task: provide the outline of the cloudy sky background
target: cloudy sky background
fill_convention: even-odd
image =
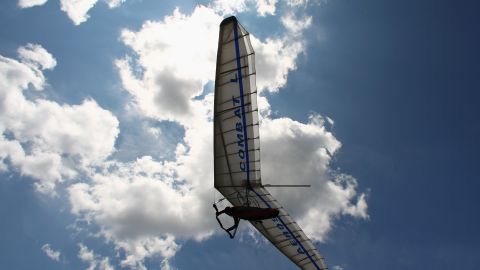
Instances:
[[[476,32],[478,4],[469,1],[453,6],[444,2],[366,1],[355,3],[351,1],[205,1],[201,2],[137,0],[73,1],[20,0],[1,3],[0,84],[0,157],[1,269],[47,269],[292,269],[292,264],[244,223],[238,239],[231,241],[218,228],[210,205],[217,195],[213,189],[212,133],[213,85],[219,22],[234,13],[253,36],[260,94],[263,178],[270,183],[308,182],[313,188],[300,191],[272,190],[314,241],[331,269],[423,269],[438,268],[479,269],[479,236],[476,160],[480,130],[478,119],[479,38]]]

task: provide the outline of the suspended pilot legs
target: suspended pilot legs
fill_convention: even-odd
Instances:
[[[231,215],[231,209],[230,207],[226,207],[224,210],[220,211],[218,211],[218,209],[216,205],[214,203],[213,206],[216,211],[216,218],[218,222],[222,229],[226,231],[229,235],[231,239],[233,239],[235,235],[239,224],[240,218]],[[223,214],[226,214],[230,216],[234,219],[234,225],[226,229],[225,229],[223,225],[218,217]],[[233,229],[233,235],[231,232]]]

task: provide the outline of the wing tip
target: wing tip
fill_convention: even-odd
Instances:
[[[236,17],[235,16],[231,16],[226,18],[221,22],[220,26],[226,25],[227,24],[231,22],[236,22],[238,21]]]

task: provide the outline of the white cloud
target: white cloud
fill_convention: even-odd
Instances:
[[[80,172],[89,180],[70,184],[67,189],[73,215],[99,227],[99,234],[125,254],[120,264],[124,267],[143,269],[145,258],[156,256],[162,257],[161,269],[171,269],[169,261],[181,247],[180,241],[190,239],[201,240],[212,235],[216,227],[210,206],[213,188],[205,183],[206,179],[213,179],[212,134],[211,126],[213,94],[198,99],[205,85],[214,79],[218,24],[222,19],[218,12],[208,7],[198,6],[191,15],[182,14],[178,9],[161,21],[146,21],[139,31],[122,30],[121,40],[134,51],[136,57],[128,56],[115,61],[124,86],[132,98],[131,106],[147,117],[160,121],[174,121],[186,130],[183,139],[177,142],[175,157],[172,161],[159,161],[149,156],[143,156],[132,162],[107,161],[115,149],[114,145],[118,132],[118,120],[109,112],[103,109],[93,99],[86,99],[81,105],[62,105],[44,98],[28,99],[23,93],[32,89],[41,90],[47,82],[42,71],[55,68],[56,60],[39,45],[29,44],[18,49],[20,61],[0,56],[0,131],[0,169],[8,170],[10,166],[38,180],[37,186],[40,191],[52,192],[58,182],[74,177]],[[272,190],[313,239],[321,241],[332,227],[333,220],[341,215],[367,218],[367,206],[364,194],[358,194],[356,181],[353,177],[330,170],[329,165],[333,156],[342,145],[325,127],[322,116],[312,115],[308,123],[301,123],[288,118],[272,119],[269,115],[270,106],[267,99],[262,96],[258,99],[262,109],[262,177],[269,183],[289,183],[294,179],[300,183],[311,184],[312,188],[300,193]],[[282,22],[288,31],[284,36],[261,39],[251,36],[256,55],[259,90],[277,92],[286,84],[289,72],[295,69],[298,56],[306,50],[301,32],[310,26],[310,17],[300,20],[288,14],[283,17]],[[78,258],[89,264],[88,269],[113,269],[107,257],[100,257],[81,243]],[[76,10],[80,21],[95,1],[83,2],[85,12]],[[143,127],[152,137],[161,135],[159,128]],[[120,1],[111,1],[113,6]]]
[[[222,18],[212,9],[198,5],[190,16],[181,13],[177,8],[171,16],[159,22],[147,21],[137,33],[126,29],[122,31],[122,41],[134,50],[138,57],[135,61],[128,57],[116,61],[116,65],[119,70],[124,88],[132,95],[135,106],[148,116],[160,120],[176,121],[185,126],[189,126],[194,122],[199,122],[199,115],[203,115],[204,106],[198,101],[191,98],[200,94],[204,85],[209,81],[214,80],[218,32],[218,25]],[[295,31],[295,36],[288,34],[282,37],[267,38],[264,42],[251,34],[251,39],[256,52],[257,85],[260,91],[266,90],[274,92],[286,84],[288,72],[295,69],[298,56],[306,49],[299,31],[305,28]],[[268,100],[260,97],[260,107],[264,112],[269,110]],[[191,42],[195,42],[196,46],[191,46]]]
[[[161,160],[141,154],[135,161],[123,162],[111,158],[119,131],[117,118],[88,97],[79,105],[62,104],[43,98],[26,98],[25,91],[42,90],[46,84],[44,71],[53,69],[56,64],[55,58],[38,44],[28,44],[18,49],[19,60],[0,57],[0,170],[16,169],[22,174],[36,178],[38,191],[53,193],[57,183],[82,174],[83,182],[68,183],[67,193],[73,214],[100,229],[97,233],[125,255],[120,259],[122,267],[145,269],[144,260],[156,256],[162,258],[161,269],[172,269],[169,261],[181,248],[181,242],[190,239],[200,241],[218,231],[211,207],[213,186],[205,183],[213,180],[212,123],[213,94],[198,98],[206,84],[214,80],[219,21],[223,19],[224,14],[250,11],[253,7],[259,16],[275,15],[277,0],[245,1],[229,1],[215,0],[207,7],[198,5],[191,14],[184,14],[178,9],[160,21],[146,21],[138,31],[123,29],[120,40],[134,52],[115,62],[121,78],[123,87],[131,96],[132,100],[129,106],[145,117],[161,121],[172,121],[185,129],[184,137],[177,141],[173,160]],[[324,240],[335,219],[343,214],[368,219],[365,194],[359,194],[357,181],[352,177],[330,169],[330,161],[342,144],[325,127],[325,119],[318,115],[312,115],[306,124],[287,118],[271,119],[270,104],[265,96],[259,96],[262,117],[262,175],[265,182],[282,184],[294,181],[313,185],[310,189],[299,192],[272,190],[274,194],[297,219],[309,236],[316,240]],[[289,73],[297,68],[298,57],[306,51],[303,31],[311,26],[312,17],[290,11],[282,16],[280,21],[287,31],[283,34],[264,38],[250,36],[256,52],[257,85],[260,91],[278,92],[287,82]],[[63,9],[77,26],[89,18],[88,12],[99,0],[59,0]],[[108,258],[96,254],[84,245],[80,243],[78,257],[88,265],[88,269],[113,269]],[[138,125],[156,139],[166,131],[148,125]],[[47,1],[19,0],[19,7],[27,7],[43,4]],[[47,243],[41,249],[52,259],[60,257]],[[118,6],[125,0],[104,0],[112,8]],[[291,6],[303,5],[308,1],[288,1]]]
[[[116,61],[123,86],[133,99],[130,105],[146,117],[161,121],[172,121],[180,125],[185,131],[183,139],[177,142],[174,160],[160,161],[148,156],[141,156],[131,163],[110,159],[118,132],[118,120],[109,112],[103,109],[93,100],[88,98],[79,105],[62,105],[44,98],[29,99],[24,95],[24,91],[42,90],[46,82],[43,71],[55,68],[56,60],[39,45],[29,44],[18,49],[20,61],[0,56],[0,131],[0,169],[7,170],[14,166],[20,173],[36,178],[39,191],[53,192],[57,183],[82,173],[86,181],[69,184],[67,189],[72,214],[99,227],[99,234],[125,254],[121,266],[142,269],[146,258],[161,256],[163,269],[171,269],[169,261],[181,247],[180,241],[190,239],[201,240],[212,235],[216,227],[210,206],[213,188],[204,181],[213,179],[212,134],[211,126],[213,94],[198,99],[206,84],[214,79],[218,31],[218,24],[223,18],[218,14],[228,8],[240,10],[241,6],[225,7],[221,11],[199,5],[190,15],[182,14],[178,9],[161,21],[146,21],[138,31],[122,30],[121,39],[135,54]],[[260,96],[259,101],[262,111],[262,175],[266,182],[281,183],[296,181],[313,186],[301,193],[272,190],[313,239],[322,240],[331,228],[333,220],[341,215],[367,218],[367,206],[364,194],[358,194],[356,181],[353,177],[330,170],[329,165],[333,156],[342,145],[325,127],[324,118],[314,114],[306,124],[288,118],[272,119],[269,114],[270,106],[265,96]],[[289,72],[295,69],[298,57],[305,49],[302,32],[310,26],[311,18],[305,15],[303,20],[288,14],[283,16],[282,22],[287,31],[284,35],[262,39],[251,36],[256,53],[259,91],[277,92],[286,84]],[[80,243],[79,259],[89,264],[89,268],[112,269],[108,257],[102,258]],[[87,12],[97,1],[84,1],[70,2],[65,6],[62,1],[62,9],[75,15],[77,25],[88,18]],[[275,0],[257,3],[265,6],[264,14],[274,14]],[[143,126],[151,136],[160,136],[160,129]],[[118,5],[122,1],[109,1],[112,6]]]
[[[30,43],[25,46],[20,47],[17,51],[19,55],[20,60],[24,63],[32,66],[37,69],[44,70],[49,70],[53,69],[56,65],[56,61],[51,54],[47,52],[44,48],[37,44],[30,44]]]
[[[50,244],[46,243],[48,244],[44,244],[41,248],[42,251],[51,259],[58,262],[59,260],[60,262],[60,255],[61,255],[60,251],[53,250],[50,245]]]
[[[60,7],[62,11],[66,12],[68,16],[72,21],[75,25],[79,25],[84,22],[88,20],[90,16],[88,14],[89,10],[94,7],[94,5],[100,0],[60,0]],[[49,0],[19,0],[18,5],[21,8],[29,8],[35,6],[39,6],[44,4]],[[114,8],[119,6],[127,0],[103,0],[108,6],[110,8]]]
[[[79,245],[79,249],[78,258],[82,261],[88,264],[87,270],[92,270],[96,269],[101,270],[114,270],[114,268],[110,263],[110,261],[108,257],[102,257],[96,254],[86,246],[81,243]]]
[[[329,117],[326,117],[327,122],[332,126],[335,124],[334,120]]]
[[[203,109],[200,101],[191,100],[193,97],[200,94],[204,86],[212,77],[215,72],[216,46],[218,35],[218,24],[222,18],[209,8],[198,6],[191,16],[184,15],[177,9],[163,21],[157,22],[147,21],[137,33],[126,29],[122,31],[122,41],[138,54],[136,61],[143,71],[140,78],[134,74],[134,63],[128,58],[118,60],[117,64],[124,87],[133,97],[135,103],[140,110],[148,116],[160,120],[178,121],[183,125],[191,125],[192,121],[196,123],[199,112]]]
[[[310,1],[308,0],[288,0],[286,1],[288,5],[293,7],[305,5]]]
[[[44,4],[49,0],[19,0],[18,5],[21,8],[27,8],[35,6],[39,6]]]
[[[272,15],[274,15],[276,10],[276,6],[277,0],[257,0],[257,11],[260,16],[266,16],[267,14]]]
[[[311,25],[312,17],[310,16],[304,16],[302,19],[296,18],[293,12],[289,12],[287,13],[281,17],[281,21],[285,28],[291,33],[295,36],[299,35],[303,32],[302,31],[310,27]]]
[[[83,245],[84,244],[79,244],[79,250],[78,257],[81,261],[86,262],[90,265],[88,269],[94,269],[96,265],[95,256],[93,251],[88,249],[89,248]]]
[[[287,5],[293,8],[297,8],[301,7],[306,8],[311,4],[313,5],[314,4],[318,5],[328,3],[328,0],[286,0]]]
[[[211,5],[214,10],[218,13],[222,14],[224,16],[230,14],[232,14],[244,12],[248,10],[247,4],[248,0],[231,1],[229,0],[214,0]]]
[[[180,247],[175,243],[173,236],[168,235],[164,237],[150,237],[138,238],[134,240],[129,239],[125,241],[116,241],[117,247],[121,248],[128,254],[125,259],[121,263],[122,267],[138,268],[142,269],[145,267],[143,263],[144,259],[155,255],[159,255],[163,258],[162,261],[162,269],[171,269],[168,259],[175,255]]]
[[[104,1],[108,4],[109,8],[114,8],[119,6],[127,0],[106,0]]]
[[[88,11],[96,4],[98,0],[60,0],[61,6],[61,10],[65,12],[66,12],[69,17],[73,22],[76,26],[84,22],[89,18]]]
[[[175,161],[157,161],[150,157],[141,157],[134,162],[124,163],[116,161],[106,164],[102,172],[91,175],[92,183],[80,183],[72,185],[69,190],[72,213],[100,225],[102,235],[127,253],[123,265],[140,267],[145,258],[158,254],[167,260],[180,248],[175,239],[202,239],[211,235],[215,225],[211,215],[210,203],[212,187],[204,184],[205,179],[213,179],[212,138],[211,122],[213,103],[213,94],[206,95],[202,100],[194,99],[208,82],[214,79],[218,31],[218,25],[222,18],[210,8],[198,6],[191,15],[182,14],[178,9],[170,16],[159,22],[147,21],[138,32],[123,29],[121,37],[125,44],[132,48],[138,58],[126,57],[116,62],[124,88],[132,95],[132,105],[145,115],[160,121],[173,121],[182,125],[185,130],[185,136],[177,146]],[[267,68],[271,65],[280,66],[273,74],[267,87],[279,87],[286,82],[286,73],[294,67],[293,59],[302,49],[286,51],[283,39],[272,40],[263,43],[258,39],[254,40],[263,48],[256,59],[268,59],[267,64],[260,67]],[[276,44],[276,49],[284,52],[283,56],[269,59],[268,47]],[[260,100],[268,108],[268,102],[263,96]],[[197,46],[190,46],[194,41]]]
[[[150,134],[157,139],[159,138],[159,137],[162,133],[161,129],[159,128],[152,127],[148,127],[146,128],[145,128],[149,134]]]
[[[204,86],[214,79],[218,31],[218,25],[222,18],[214,8],[199,6],[189,15],[183,14],[177,9],[161,21],[146,21],[138,31],[122,30],[121,39],[134,53],[115,62],[124,88],[131,95],[132,100],[128,107],[133,108],[146,117],[160,121],[172,121],[178,124],[185,130],[184,137],[178,141],[174,159],[161,161],[149,156],[142,156],[131,162],[122,162],[111,160],[89,175],[91,181],[71,185],[68,189],[72,213],[100,227],[100,234],[117,248],[125,252],[121,265],[133,268],[144,268],[144,259],[156,256],[162,257],[164,269],[169,269],[168,261],[181,248],[180,241],[191,239],[201,240],[212,235],[217,226],[213,218],[211,206],[213,187],[204,183],[209,179],[213,179],[212,134],[212,122],[213,94],[208,94],[202,99],[194,98],[201,94]],[[268,114],[270,106],[267,99],[261,95],[259,99],[264,112],[261,126],[262,142],[262,175],[266,182],[281,183],[295,181],[313,185],[303,193],[276,191],[276,195],[303,225],[307,233],[316,240],[324,240],[335,218],[345,214],[363,218],[367,217],[365,195],[357,193],[357,181],[352,177],[330,170],[329,165],[333,156],[342,145],[325,127],[325,119],[318,115],[312,115],[308,123],[301,123],[288,118],[272,119]],[[298,23],[296,18],[288,16],[287,31],[284,36],[261,39],[251,36],[256,55],[259,88],[265,91],[277,92],[286,84],[289,72],[295,69],[298,56],[306,50],[301,32],[311,25],[307,16]],[[145,130],[153,135],[158,133],[149,127]]]
[[[225,0],[213,0],[210,5],[213,10],[223,16],[229,15],[233,15],[249,11],[252,9],[256,9],[258,16],[275,15],[277,0],[241,0],[237,1]]]
[[[36,184],[38,189],[48,193],[52,193],[56,183],[74,177],[79,170],[83,170],[102,161],[114,151],[114,144],[118,131],[118,121],[111,113],[99,107],[93,99],[85,99],[81,105],[61,105],[55,102],[42,98],[29,99],[24,96],[23,91],[42,90],[46,82],[42,69],[53,69],[56,63],[55,59],[40,45],[29,44],[18,49],[20,61],[0,56],[0,95],[1,99],[0,108],[1,112],[0,117],[0,161],[4,170],[8,168],[5,162],[7,158],[12,166],[19,169],[20,173],[38,180]]]
[[[132,163],[111,162],[103,171],[92,176],[94,182],[91,186],[84,183],[73,184],[69,189],[70,199],[72,206],[72,213],[94,222],[101,227],[101,234],[118,248],[126,252],[126,256],[122,261],[122,265],[134,268],[142,266],[145,258],[158,255],[167,260],[175,254],[180,248],[175,239],[201,238],[202,236],[212,234],[213,220],[204,218],[211,213],[210,204],[198,203],[206,201],[208,194],[208,188],[195,187],[190,183],[183,183],[177,172],[179,164],[155,161],[150,157],[143,157]]]
[[[178,175],[177,168],[178,164],[167,162],[155,162],[151,157],[145,156],[132,163],[111,162],[104,168],[103,172],[92,175],[95,184],[90,186],[84,183],[73,184],[69,189],[70,198],[72,205],[72,213],[77,214],[85,213],[104,228],[104,233],[109,236],[114,236],[119,239],[142,237],[144,235],[163,235],[170,234],[186,238],[190,238],[201,232],[207,233],[212,223],[202,218],[205,213],[211,210],[209,205],[198,204],[202,199],[194,189],[201,189],[190,183],[180,183],[181,179]]]
[[[176,268],[172,267],[169,261],[167,260],[163,260],[160,266],[160,269],[163,270],[176,270]]]
[[[261,125],[260,133],[262,134],[262,181],[277,184],[310,184],[311,188],[299,189],[297,193],[286,189],[271,189],[272,194],[297,218],[298,222],[309,236],[316,240],[323,241],[326,234],[331,228],[331,224],[334,218],[342,214],[347,214],[357,217],[366,218],[366,204],[362,193],[358,198],[356,192],[357,184],[356,180],[350,176],[333,172],[329,168],[330,160],[342,145],[325,127],[323,118],[318,115],[312,115],[308,123],[304,124],[287,118],[271,119],[264,119]]]
[[[305,49],[305,47],[302,41],[298,41],[288,36],[281,38],[267,38],[265,42],[263,42],[251,35],[251,41],[255,51],[256,55],[257,87],[260,93],[265,90],[271,92],[278,92],[280,88],[286,84],[287,78],[289,72],[296,69],[296,61],[298,57]]]
[[[276,10],[277,0],[241,0],[237,1],[223,0],[212,0],[209,6],[217,13],[223,16],[236,14],[246,12],[252,9],[256,10],[259,16],[274,15]],[[60,0],[60,4],[61,10],[65,12],[75,25],[79,25],[90,18],[88,12],[96,5],[99,0]],[[17,5],[21,8],[28,8],[45,4],[49,0],[19,0]],[[103,0],[110,8],[116,8],[122,4],[127,0]],[[304,1],[289,1],[289,4],[296,6],[304,4]]]

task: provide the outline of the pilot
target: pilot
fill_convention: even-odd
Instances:
[[[252,221],[259,221],[276,217],[279,213],[279,210],[275,208],[265,208],[246,206],[235,206],[231,207],[227,206],[222,211],[218,211],[216,204],[213,204],[213,206],[216,211],[216,218],[222,229],[223,229],[229,234],[230,238],[234,238],[237,228],[241,219]],[[226,229],[223,226],[221,222],[218,217],[219,216],[224,213],[230,216],[234,219],[234,225]],[[233,229],[233,235],[231,232]]]

